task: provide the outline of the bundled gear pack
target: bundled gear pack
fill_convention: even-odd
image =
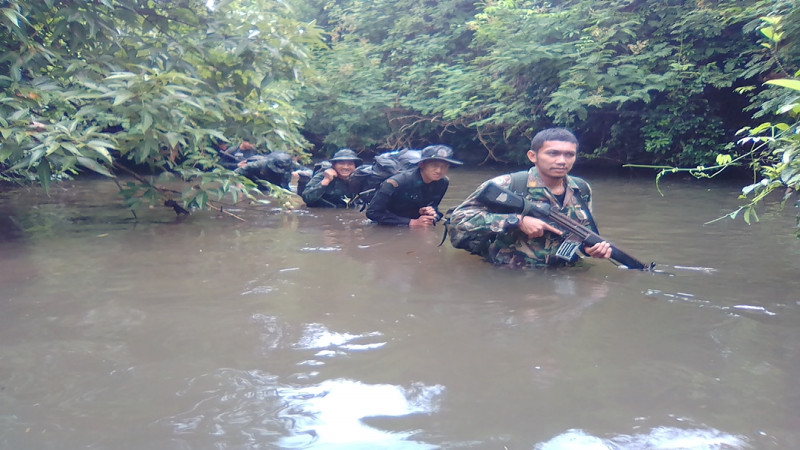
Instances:
[[[293,161],[292,157],[288,154],[284,152],[274,152],[264,155],[254,155],[244,160],[234,171],[237,174],[242,175],[256,182],[260,180],[266,181],[285,189],[289,189],[289,183],[292,177]]]
[[[372,164],[363,165],[358,167],[352,176],[358,178],[362,178],[362,191],[358,196],[359,201],[364,205],[369,203],[382,182],[390,177],[402,172],[416,169],[418,163],[422,157],[421,151],[410,149],[402,149],[383,153],[376,156]]]

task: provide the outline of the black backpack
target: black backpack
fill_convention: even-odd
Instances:
[[[358,167],[352,176],[358,179],[362,179],[362,185],[361,192],[358,197],[360,202],[365,205],[369,203],[382,182],[392,176],[402,172],[415,169],[421,157],[421,153],[419,150],[405,149],[382,153],[376,156],[372,164],[366,164]]]

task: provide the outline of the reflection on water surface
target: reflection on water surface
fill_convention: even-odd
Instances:
[[[162,209],[141,211],[138,222],[112,203],[115,187],[100,184],[55,191],[50,199],[29,191],[0,194],[3,227],[14,227],[0,243],[0,449],[112,448],[119,449],[428,448],[522,449],[579,448],[643,449],[648,448],[734,449],[751,448],[800,448],[800,397],[796,388],[800,367],[800,284],[797,274],[800,246],[792,236],[793,212],[768,211],[756,227],[736,222],[701,225],[736,206],[735,187],[665,182],[661,198],[649,181],[588,178],[594,183],[596,215],[602,233],[641,259],[655,260],[675,276],[618,270],[606,261],[591,261],[578,269],[520,272],[492,267],[476,257],[439,243],[443,229],[409,230],[373,226],[357,211],[312,210],[287,213],[247,208],[236,212],[246,223],[208,211],[178,220]],[[442,206],[451,207],[491,174],[463,169],[451,171],[451,189]]]
[[[432,445],[414,441],[412,436],[420,430],[396,431],[384,431],[365,424],[362,419],[373,417],[399,417],[414,414],[431,414],[436,412],[436,401],[445,389],[441,386],[426,386],[418,383],[407,388],[385,384],[369,385],[351,380],[325,380],[319,385],[297,389],[290,388],[279,390],[279,394],[286,402],[283,417],[291,422],[293,435],[280,440],[279,445],[288,448],[304,448],[311,444],[324,448],[393,448],[414,449],[436,448]]]
[[[570,430],[544,443],[535,445],[536,450],[562,450],[566,449],[597,450],[612,450],[616,449],[637,450],[660,449],[684,449],[707,450],[738,449],[749,448],[748,444],[739,437],[730,435],[713,429],[686,429],[671,427],[660,427],[652,430],[648,433],[617,436],[607,439],[589,435],[580,430]]]

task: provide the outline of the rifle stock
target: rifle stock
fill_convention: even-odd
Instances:
[[[562,213],[551,209],[549,204],[534,204],[523,197],[494,183],[488,183],[476,198],[486,205],[499,211],[533,216],[549,222],[565,232],[565,239],[573,236],[585,245],[592,246],[600,242],[607,240],[578,222]],[[619,264],[631,269],[646,271],[652,271],[655,265],[653,262],[646,264],[635,258],[612,244],[611,259]]]

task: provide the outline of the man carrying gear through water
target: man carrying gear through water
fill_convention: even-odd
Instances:
[[[347,149],[340,149],[329,161],[331,166],[314,174],[302,193],[302,198],[308,207],[323,207],[346,208],[355,206],[354,199],[362,189],[362,179],[352,176],[357,167],[361,164],[361,160],[353,150]]]
[[[580,258],[574,252],[569,259],[559,255],[559,248],[565,241],[560,230],[540,219],[527,215],[494,212],[477,198],[487,184],[492,183],[520,194],[533,203],[544,203],[597,232],[591,214],[591,189],[584,180],[568,175],[577,157],[578,140],[568,129],[552,128],[537,133],[532,140],[530,149],[527,153],[528,158],[535,166],[526,171],[498,176],[484,183],[460,205],[455,208],[446,226],[453,246],[478,254],[494,264],[517,268],[548,267],[572,265]],[[589,247],[583,246],[582,250],[588,256],[598,258],[610,258],[612,250],[611,245],[605,240]]]
[[[452,159],[453,151],[450,147],[443,145],[431,145],[422,150],[417,169],[399,173],[382,182],[366,210],[366,214],[369,219],[383,225],[418,227],[432,227],[442,216],[438,207],[448,188],[449,181],[446,175],[451,165],[462,165],[460,161]]]
[[[235,173],[242,175],[256,182],[262,180],[280,187],[289,191],[289,185],[294,175],[299,175],[308,170],[294,160],[292,156],[284,152],[274,152],[264,155],[255,155],[243,161],[239,162]]]

